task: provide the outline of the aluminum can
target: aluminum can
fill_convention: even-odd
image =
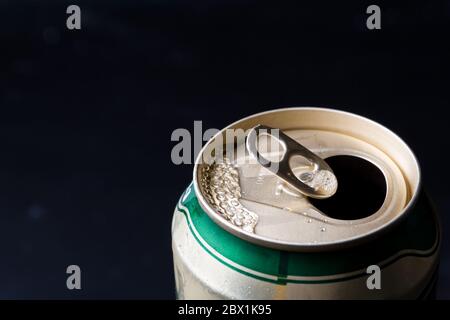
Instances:
[[[182,195],[175,209],[172,224],[172,245],[177,299],[425,299],[433,296],[439,260],[440,234],[439,220],[430,200],[422,188],[420,168],[416,157],[404,141],[387,128],[369,119],[347,112],[323,108],[298,107],[273,110],[253,115],[238,121],[223,129],[204,146],[194,167],[193,181]],[[227,129],[248,130],[259,124],[277,128],[325,160],[334,171],[343,165],[338,178],[338,192],[348,187],[354,193],[346,194],[341,203],[333,202],[327,206],[321,206],[329,200],[312,199],[299,193],[258,163],[236,165],[239,154],[220,163],[202,161],[213,146],[234,144],[235,149],[240,143],[225,137]],[[374,186],[367,179],[372,169],[380,178]],[[291,161],[291,170],[295,174],[295,161]],[[381,198],[374,199],[373,194],[381,194]]]

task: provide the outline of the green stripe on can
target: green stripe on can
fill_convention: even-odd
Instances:
[[[282,284],[287,282],[314,283],[331,282],[327,280],[301,280],[289,279],[289,277],[321,277],[353,273],[362,270],[362,274],[353,274],[342,280],[358,277],[365,273],[365,268],[370,265],[377,264],[381,267],[385,267],[390,264],[405,256],[419,256],[424,257],[432,255],[438,247],[438,230],[432,207],[427,197],[422,193],[413,209],[405,220],[393,230],[376,240],[354,248],[345,250],[325,252],[288,252],[259,246],[241,239],[225,231],[212,221],[200,206],[191,184],[182,196],[178,210],[189,216],[193,226],[189,225],[190,229],[194,228],[202,239],[219,254],[240,266],[261,273],[275,277],[279,280],[261,279]],[[255,277],[260,278],[231,265],[203,245],[194,233],[197,240],[208,253],[226,265],[242,273]],[[185,212],[182,207],[186,208],[189,212]]]

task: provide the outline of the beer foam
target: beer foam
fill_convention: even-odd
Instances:
[[[214,163],[210,165],[206,165],[202,168],[200,181],[203,191],[205,197],[209,203],[221,216],[234,225],[249,233],[254,233],[254,229],[258,221],[258,215],[244,207],[240,202],[241,194],[241,190],[239,182],[239,172],[230,162],[226,157],[222,163]]]
[[[304,183],[318,191],[322,193],[329,194],[334,193],[337,188],[338,183],[335,175],[331,172],[327,170],[320,170],[316,172],[312,172],[308,179],[301,179]]]

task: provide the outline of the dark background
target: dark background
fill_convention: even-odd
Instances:
[[[448,154],[449,60],[450,1],[351,2],[215,0],[175,1],[6,1],[2,0],[0,7],[0,298],[174,298],[170,238],[171,215],[179,196],[191,180],[192,165],[174,166],[171,161],[171,132],[178,127],[193,130],[193,120],[203,120],[203,128],[220,128],[244,116],[282,106],[325,106],[351,111],[378,121],[397,132],[415,151],[422,166],[424,185],[435,201],[441,215],[445,232],[450,226]],[[450,298],[450,261],[448,240],[444,236],[438,297]],[[82,291],[67,291],[65,269],[71,263],[82,268]],[[377,3],[382,9],[382,30],[366,30],[366,7]],[[82,30],[66,30],[66,8],[70,3],[81,6]]]

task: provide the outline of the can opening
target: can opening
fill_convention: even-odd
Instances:
[[[347,155],[338,155],[326,158],[326,161],[333,170],[339,182],[339,186],[335,195],[326,199],[316,199],[310,198],[310,202],[318,209],[331,218],[343,220],[353,220],[365,218],[370,216],[378,211],[385,201],[387,189],[386,179],[382,171],[375,165],[369,161],[359,157]]]

